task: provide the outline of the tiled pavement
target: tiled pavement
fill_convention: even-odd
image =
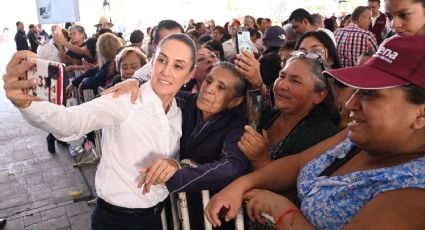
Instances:
[[[90,189],[85,183],[80,170],[72,167],[75,162],[64,147],[56,145],[57,154],[52,155],[47,151],[46,142],[46,133],[31,126],[24,121],[17,109],[13,107],[5,97],[2,79],[0,85],[0,218],[5,218],[9,220],[4,230],[37,230],[72,229],[79,230],[90,229],[90,215],[93,208],[84,201],[76,202],[68,195],[68,191],[83,191],[82,197],[90,195]],[[1,46],[2,54],[0,65],[1,75],[3,75],[6,61],[10,58],[13,51]],[[82,170],[92,184],[93,178],[94,166]]]

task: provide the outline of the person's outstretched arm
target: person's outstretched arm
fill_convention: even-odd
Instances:
[[[27,80],[22,80],[29,69],[35,65],[34,56],[30,51],[21,51],[15,53],[6,68],[6,72],[3,77],[6,96],[15,106],[19,108],[24,117],[28,122],[37,127],[52,133],[61,138],[70,137],[62,140],[69,140],[77,138],[92,130],[98,129],[120,123],[126,119],[132,108],[129,98],[129,96],[117,99],[113,99],[111,96],[98,98],[82,105],[68,108],[44,101],[40,101],[36,97],[25,94],[26,89],[34,87],[37,83],[35,79]]]
[[[300,153],[286,157],[270,162],[267,166],[263,167],[237,179],[218,193],[214,195],[208,204],[205,210],[205,213],[210,222],[215,226],[220,225],[219,214],[221,209],[224,208],[228,209],[225,219],[227,220],[234,219],[241,206],[243,199],[243,195],[248,191],[255,188],[265,189],[275,191],[286,191],[296,187],[297,178],[300,170],[306,163],[317,157],[324,152],[339,143],[343,141],[346,135],[346,130],[344,130],[334,136],[327,139]]]

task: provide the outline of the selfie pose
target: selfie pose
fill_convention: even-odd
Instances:
[[[180,147],[179,142],[181,135],[182,117],[174,96],[188,78],[192,75],[196,57],[196,47],[192,40],[184,34],[172,34],[162,40],[157,49],[153,65],[152,80],[141,86],[142,90],[138,96],[136,104],[132,104],[128,95],[113,99],[111,95],[103,96],[81,105],[68,108],[43,101],[38,101],[33,97],[22,93],[22,89],[31,87],[36,83],[30,80],[26,81],[19,79],[34,63],[25,59],[33,56],[27,51],[16,52],[7,67],[7,71],[3,78],[5,83],[6,95],[30,124],[52,133],[58,138],[66,141],[76,139],[93,130],[102,129],[102,158],[96,173],[95,183],[98,200],[92,215],[92,229],[98,230],[113,229],[162,229],[160,215],[163,206],[162,201],[170,194],[165,187],[158,185],[152,185],[150,193],[143,194],[141,189],[137,188],[140,168],[146,167],[159,158],[170,158],[175,157]]]
[[[248,86],[246,80],[233,64],[222,62],[218,62],[213,66],[211,71],[204,78],[199,93],[195,94],[181,91],[175,96],[183,113],[182,134],[179,157],[181,159],[188,159],[200,165],[196,168],[178,168],[174,161],[166,158],[157,160],[149,166],[141,170],[141,179],[139,186],[144,185],[144,191],[149,192],[150,185],[157,184],[164,184],[171,193],[186,192],[189,213],[190,229],[200,229],[204,228],[203,207],[200,190],[210,190],[210,194],[214,194],[232,181],[250,170],[250,162],[241,151],[237,145],[244,131],[243,127],[246,123],[242,105]],[[127,91],[135,95],[139,94],[138,81],[133,78],[103,92],[105,93],[114,92],[120,94]],[[235,224],[231,222],[224,225],[219,229],[234,229]],[[164,175],[158,172],[167,172]]]

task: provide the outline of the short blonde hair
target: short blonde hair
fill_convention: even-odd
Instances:
[[[120,65],[122,61],[123,58],[128,54],[132,52],[136,54],[139,59],[141,66],[144,66],[147,62],[146,56],[143,53],[139,48],[135,47],[127,47],[123,49],[116,55],[115,59],[116,69],[118,72],[120,69]]]
[[[115,35],[111,33],[106,33],[99,36],[96,46],[97,51],[100,65],[101,66],[108,61],[113,61],[120,48],[124,46],[120,38],[119,38]]]

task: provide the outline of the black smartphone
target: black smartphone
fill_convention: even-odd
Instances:
[[[252,53],[251,46],[250,34],[249,31],[246,31],[240,30],[236,32],[236,44],[237,52],[238,54],[242,53],[243,48],[244,49],[249,52]]]
[[[247,93],[247,107],[248,121],[251,127],[255,129],[256,131],[261,132],[261,129],[260,124],[262,111],[261,94],[261,90],[259,89],[255,89],[253,90],[248,90]]]

